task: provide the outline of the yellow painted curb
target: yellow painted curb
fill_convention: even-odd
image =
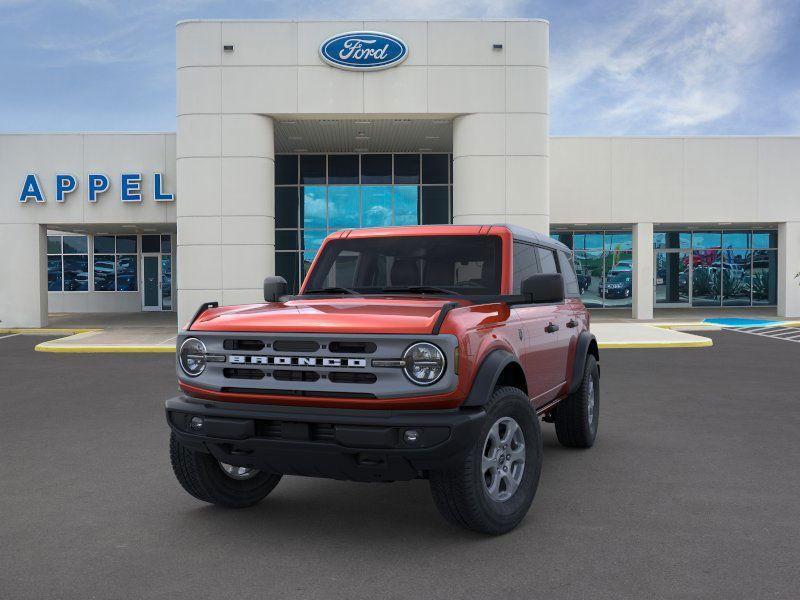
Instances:
[[[713,341],[710,339],[701,339],[703,340],[678,342],[666,341],[653,341],[631,342],[598,342],[599,348],[612,349],[635,348],[687,348],[706,347],[713,346]]]
[[[646,325],[661,329],[691,331],[718,331],[722,328],[719,324],[696,322],[692,323],[646,323]]]
[[[0,334],[44,335],[73,335],[83,333],[99,332],[103,329],[93,329],[89,328],[85,329],[65,328],[14,328],[10,329],[0,329]]]
[[[47,341],[35,346],[34,350],[40,352],[63,353],[167,353],[174,354],[176,351],[175,347],[165,346],[133,346],[89,345],[82,346],[74,345],[49,345]]]

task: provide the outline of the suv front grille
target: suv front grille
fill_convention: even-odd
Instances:
[[[296,340],[281,339],[274,341],[273,346],[274,351],[279,352],[305,352],[312,353],[316,352],[320,349],[320,345],[318,342],[311,340]]]
[[[441,381],[429,387],[416,386],[405,376],[399,360],[409,345],[423,339],[430,339],[439,345],[451,361],[456,341],[452,335],[432,336],[346,334],[342,333],[238,332],[198,332],[196,336],[204,342],[209,355],[218,355],[209,361],[203,374],[196,379],[187,379],[180,370],[178,374],[182,381],[225,393],[292,398],[303,397],[326,398],[393,398],[444,393],[453,390],[457,379],[449,369]]]
[[[338,383],[346,383],[369,384],[375,383],[377,381],[377,377],[374,373],[364,372],[352,372],[346,371],[344,372],[331,372],[328,377],[331,382]]]
[[[251,351],[260,351],[265,348],[265,344],[263,341],[256,339],[226,339],[223,343],[223,348],[226,350]]]
[[[223,374],[225,378],[235,379],[258,380],[264,378],[265,374],[264,372],[258,369],[230,368],[223,368]]]
[[[370,354],[376,352],[377,346],[374,342],[364,341],[334,341],[329,343],[329,350],[334,353],[363,354]]]
[[[321,378],[318,373],[311,371],[289,370],[274,370],[273,375],[274,379],[278,381],[303,381],[312,382],[317,381]]]

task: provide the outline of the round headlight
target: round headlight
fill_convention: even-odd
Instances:
[[[206,348],[203,342],[196,338],[187,338],[181,345],[179,352],[179,363],[183,371],[190,377],[197,377],[203,372],[206,366]]]
[[[444,373],[446,364],[445,356],[439,348],[431,343],[423,342],[412,344],[404,353],[402,358],[405,362],[404,371],[407,377],[414,383],[418,385],[429,385],[434,383],[440,379]]]

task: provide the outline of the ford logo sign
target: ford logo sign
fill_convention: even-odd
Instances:
[[[332,37],[322,43],[319,50],[323,60],[334,67],[353,70],[378,70],[395,66],[407,58],[408,47],[402,40],[390,34],[369,31],[345,32]]]

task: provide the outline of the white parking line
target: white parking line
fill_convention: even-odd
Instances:
[[[13,333],[15,334],[10,334],[2,336],[0,336],[0,340],[13,337],[20,335],[22,334],[18,333]]]
[[[800,328],[792,327],[773,326],[771,327],[765,327],[743,328],[736,327],[726,328],[726,330],[731,331],[775,339],[800,343]]]

